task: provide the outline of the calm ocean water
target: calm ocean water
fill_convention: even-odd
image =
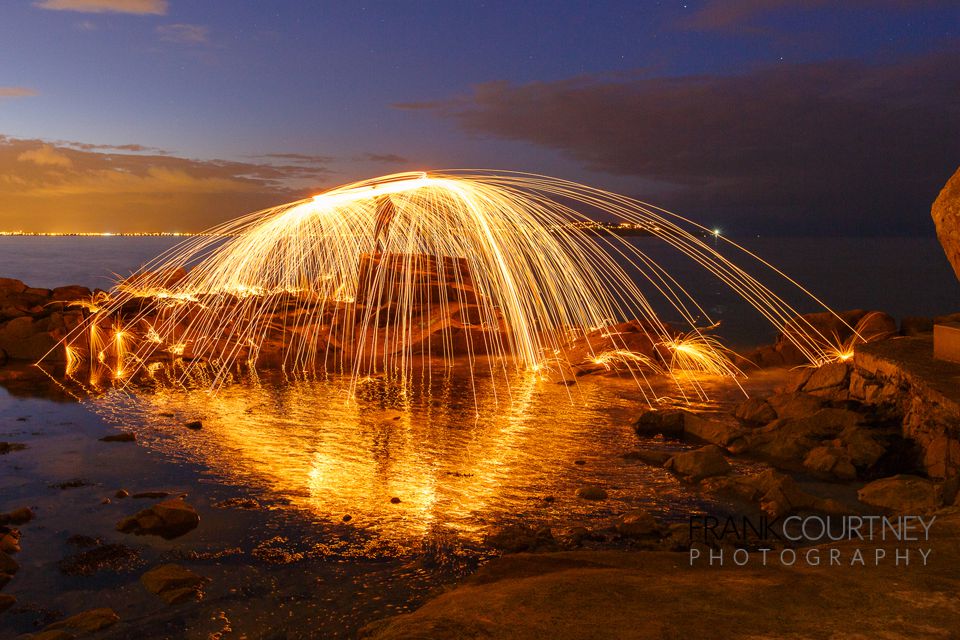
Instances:
[[[960,311],[960,288],[936,238],[756,238],[737,241],[800,283],[834,309],[866,308],[884,310],[898,318],[908,315],[936,315]],[[92,288],[109,288],[117,276],[126,276],[145,262],[182,241],[175,237],[0,237],[0,277],[15,277],[40,288],[79,283]],[[630,239],[664,267],[695,296],[713,320],[722,322],[718,332],[736,347],[766,342],[775,334],[772,328],[735,294],[697,266],[650,237]],[[753,274],[802,312],[818,310],[815,304],[787,282],[758,267],[756,263],[721,248],[723,254]],[[664,311],[665,319],[670,320],[669,311]]]

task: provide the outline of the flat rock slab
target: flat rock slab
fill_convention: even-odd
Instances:
[[[909,383],[917,392],[928,396],[939,403],[949,405],[960,415],[960,363],[934,359],[932,336],[919,336],[917,337],[905,337],[878,342],[858,345],[855,350],[854,360],[855,366],[872,374],[888,378],[900,377]]]
[[[522,640],[604,638],[647,640],[666,638],[951,638],[960,626],[960,601],[956,597],[960,584],[960,513],[940,515],[931,529],[931,554],[928,566],[895,567],[892,562],[875,566],[784,566],[776,562],[764,567],[756,559],[746,566],[709,567],[706,563],[689,566],[688,554],[664,552],[571,552],[506,556],[487,565],[460,587],[436,597],[416,611],[369,625],[359,633],[361,638],[393,640],[473,638]],[[864,542],[835,544],[848,557]]]

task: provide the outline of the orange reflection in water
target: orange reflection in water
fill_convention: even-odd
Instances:
[[[571,388],[521,376],[504,386],[491,379],[475,379],[477,404],[469,380],[448,377],[439,382],[411,391],[378,379],[368,380],[354,397],[348,396],[349,381],[286,381],[282,384],[248,381],[223,387],[217,394],[162,387],[132,395],[113,391],[93,401],[94,406],[117,422],[142,427],[138,440],[175,458],[204,466],[228,483],[242,486],[258,497],[282,497],[320,521],[338,522],[349,513],[352,525],[370,530],[384,540],[407,548],[438,532],[450,532],[468,540],[480,540],[491,527],[519,521],[576,524],[611,517],[637,506],[683,516],[703,502],[663,470],[623,459],[622,454],[638,446],[630,423],[645,403],[632,380],[593,379]],[[602,503],[577,500],[575,490],[588,482],[606,486],[611,498]],[[182,423],[200,417],[204,423],[201,431],[184,430]]]

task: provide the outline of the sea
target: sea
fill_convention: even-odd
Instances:
[[[715,246],[722,255],[757,278],[801,313],[822,311],[825,306],[835,310],[860,309],[885,311],[899,320],[906,316],[937,316],[960,311],[960,286],[935,236],[923,237],[775,237],[731,238],[735,242],[784,274],[780,275],[720,239]],[[140,266],[183,241],[181,237],[155,236],[0,236],[0,277],[18,278],[33,287],[52,287],[75,284],[107,290],[119,279],[137,270]],[[636,237],[627,239],[661,266],[697,301],[705,313],[697,320],[700,327],[719,323],[715,333],[733,347],[743,348],[771,342],[777,330],[723,283],[684,256],[654,238]],[[658,305],[655,292],[650,291],[651,303],[664,320],[680,323],[669,305]],[[631,271],[642,292],[650,289],[641,271]]]

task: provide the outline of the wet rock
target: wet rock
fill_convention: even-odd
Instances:
[[[734,416],[748,423],[761,424],[765,424],[777,418],[777,413],[766,399],[756,398],[750,398],[737,405],[733,413]]]
[[[11,595],[7,594],[0,594],[0,614],[15,605],[17,601],[15,597]]]
[[[826,364],[816,369],[804,385],[802,390],[807,393],[822,395],[829,390],[835,388],[846,388],[848,385],[848,380],[850,373],[850,366],[846,363],[837,362]]]
[[[730,471],[730,466],[719,447],[715,445],[710,445],[693,451],[679,453],[673,456],[665,463],[664,468],[695,482],[711,476],[724,475]]]
[[[490,546],[505,553],[516,553],[552,549],[556,548],[556,540],[551,529],[546,527],[537,527],[520,524],[504,526],[486,538],[486,543]]]
[[[111,543],[80,552],[63,559],[57,564],[62,574],[73,576],[89,576],[106,571],[117,573],[130,571],[142,565],[143,562],[138,551],[121,544]]]
[[[34,516],[32,510],[26,507],[21,507],[10,512],[4,513],[0,513],[0,525],[12,524],[17,525],[24,524],[30,521]]]
[[[122,499],[126,498],[130,496],[130,494],[127,490],[123,489],[120,489],[115,492],[114,497],[118,499]]]
[[[877,480],[866,485],[858,491],[858,499],[865,504],[897,512],[911,514],[922,514],[935,510],[940,506],[941,496],[938,488],[932,481],[916,476],[902,474]]]
[[[191,506],[180,499],[172,499],[157,504],[119,522],[116,527],[118,531],[140,535],[158,535],[166,539],[171,539],[184,535],[198,526],[199,522],[199,515]]]
[[[136,441],[136,434],[132,432],[120,432],[122,433],[112,434],[100,438],[100,441],[107,442],[132,442]]]
[[[140,580],[147,591],[158,596],[169,605],[192,600],[198,600],[202,598],[202,588],[210,580],[176,564],[164,564],[149,570],[141,576]]]
[[[202,423],[199,419],[194,421],[190,421],[185,423],[185,427],[192,430],[201,430],[203,427]]]
[[[663,466],[675,452],[673,451],[645,449],[640,449],[626,453],[623,457],[627,459],[632,459],[639,460],[651,466]]]
[[[832,476],[842,480],[853,480],[856,476],[856,470],[847,451],[843,448],[835,446],[819,446],[810,450],[803,462],[805,468],[820,474]]]
[[[26,449],[26,445],[20,443],[0,442],[0,455],[6,454],[14,451],[18,451]]]
[[[960,279],[960,169],[958,169],[946,183],[932,206],[931,213],[936,229],[938,238],[949,261],[958,279]]]
[[[649,410],[642,414],[633,426],[635,431],[639,436],[646,437],[661,435],[678,438],[683,436],[684,422],[684,411],[675,409]]]
[[[648,512],[642,509],[638,509],[629,512],[621,516],[616,525],[616,530],[621,536],[635,538],[651,537],[658,536],[660,532],[660,526],[652,515]]]
[[[398,497],[391,497],[390,502],[392,504],[397,504],[401,503],[401,499]]]
[[[684,436],[698,441],[725,447],[741,439],[747,432],[737,419],[728,414],[699,414],[687,412],[683,415],[683,432]]]
[[[605,489],[597,485],[586,485],[579,488],[576,492],[576,497],[587,500],[598,501],[607,499],[608,495]]]
[[[47,626],[43,631],[56,631],[60,630],[70,633],[91,633],[108,627],[119,621],[119,617],[111,608],[99,608],[90,610],[77,614],[66,619]]]
[[[767,399],[768,403],[774,409],[777,418],[785,419],[805,417],[811,415],[824,406],[824,399],[800,392],[793,392],[791,393],[777,394]]]

